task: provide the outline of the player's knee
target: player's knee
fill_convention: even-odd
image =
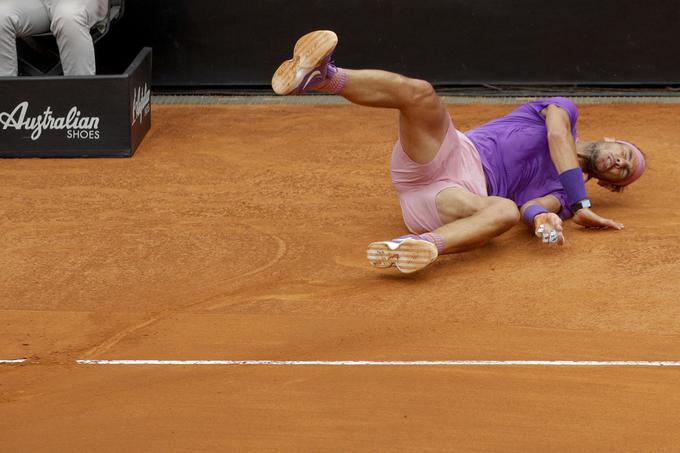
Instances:
[[[494,222],[500,229],[510,229],[520,221],[520,212],[516,204],[512,200],[506,199],[499,199],[495,204],[493,212],[494,212]]]
[[[408,103],[412,105],[421,105],[432,102],[436,102],[437,98],[436,92],[431,84],[427,81],[415,79],[407,79],[407,83]]]
[[[56,35],[66,32],[76,31],[86,29],[89,31],[88,18],[88,12],[83,8],[75,4],[64,3],[55,9],[50,28],[52,32]]]

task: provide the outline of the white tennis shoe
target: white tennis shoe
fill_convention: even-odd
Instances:
[[[403,239],[395,239],[388,241],[376,242],[369,244],[367,251],[367,258],[373,267],[382,268],[396,267],[401,273],[412,273],[423,269],[435,261],[438,256],[437,248],[433,243],[420,239],[407,238]]]

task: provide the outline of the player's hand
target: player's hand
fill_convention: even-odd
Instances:
[[[624,225],[613,220],[604,218],[598,215],[588,208],[584,208],[579,210],[574,214],[573,221],[577,224],[587,228],[602,229],[613,229],[620,230],[624,228]]]
[[[543,243],[550,245],[556,244],[562,246],[565,242],[565,237],[564,239],[562,220],[559,216],[553,213],[544,213],[534,216],[535,235],[541,239]]]

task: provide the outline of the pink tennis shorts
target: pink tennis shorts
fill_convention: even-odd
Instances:
[[[442,225],[436,206],[436,195],[448,187],[458,187],[463,188],[476,195],[487,196],[486,179],[478,152],[473,143],[462,133],[456,130],[450,118],[449,128],[435,158],[427,164],[419,164],[411,160],[402,147],[399,139],[394,146],[391,161],[391,175],[394,186],[398,194],[405,224],[409,231],[416,234],[433,231]]]

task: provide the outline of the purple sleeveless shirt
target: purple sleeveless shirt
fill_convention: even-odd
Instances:
[[[563,220],[572,216],[563,187],[560,182],[558,173],[551,159],[548,145],[546,121],[540,112],[549,105],[556,105],[568,112],[571,125],[572,136],[576,139],[576,124],[578,117],[578,110],[572,101],[562,96],[530,102],[522,105],[507,115],[464,133],[478,150],[486,177],[488,194],[512,199],[519,207],[530,200],[551,194],[559,200],[561,205],[559,215]]]

